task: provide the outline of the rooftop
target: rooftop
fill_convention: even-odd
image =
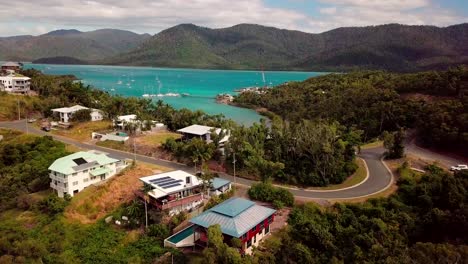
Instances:
[[[177,130],[178,132],[183,133],[191,134],[196,135],[200,135],[198,136],[204,135],[210,133],[213,128],[213,127],[206,126],[200,125],[193,125]],[[217,131],[215,132],[219,133],[218,130],[220,130],[219,128],[215,130]]]
[[[120,161],[110,157],[103,153],[98,153],[91,151],[85,152],[81,151],[55,160],[52,164],[48,169],[52,171],[58,172],[67,175],[86,169],[94,167],[113,163]]]
[[[242,198],[234,197],[204,212],[198,216],[191,219],[190,222],[197,225],[207,228],[215,224],[219,224],[223,233],[235,237],[240,237],[251,229],[276,212],[274,209],[258,205],[254,202]]]
[[[217,189],[230,183],[230,181],[228,180],[216,177],[217,178],[213,178],[212,183],[212,185],[213,189]]]
[[[118,115],[117,120],[122,121],[128,121],[135,120],[137,119],[137,115],[133,114],[128,114],[130,115],[125,115],[119,116]]]
[[[74,105],[76,106],[68,107],[64,107],[60,108],[52,109],[53,112],[68,113],[72,113],[76,112],[80,110],[86,109],[90,109],[89,108],[79,105]]]
[[[148,194],[157,199],[177,192],[197,186],[201,185],[201,182],[198,177],[181,170],[173,171],[140,178],[140,180],[146,184],[151,185],[154,189]],[[190,177],[190,183],[186,183],[187,177]]]
[[[15,62],[7,62],[3,64],[2,63],[2,67],[20,67],[20,64],[19,64]]]

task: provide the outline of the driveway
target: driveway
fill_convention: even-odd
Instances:
[[[368,196],[384,190],[389,187],[393,180],[392,174],[380,160],[384,151],[383,147],[369,149],[363,150],[359,156],[364,159],[368,167],[369,175],[366,181],[353,187],[339,190],[309,190],[290,188],[289,190],[297,197],[312,199],[350,199]],[[121,159],[132,159],[136,156],[132,153],[115,150],[85,143],[48,133],[35,128],[28,124],[24,119],[20,121],[4,122],[0,122],[0,127],[19,130],[25,132],[27,131],[32,134],[41,135],[48,135],[59,141],[85,149],[92,149],[104,152]],[[149,157],[136,154],[137,161],[142,161],[148,163],[179,170],[184,170],[190,172],[194,172],[194,168],[178,163]],[[235,183],[249,186],[257,181],[236,177]],[[219,176],[234,182],[234,176],[223,173]]]

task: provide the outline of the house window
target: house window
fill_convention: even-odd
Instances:
[[[191,181],[190,176],[188,177],[186,177],[186,184],[190,184]]]
[[[252,244],[252,239],[249,239],[247,242],[247,248],[250,248]]]
[[[77,173],[73,173],[72,176],[77,176]]]
[[[256,233],[254,236],[254,243],[256,243]]]
[[[74,181],[76,182],[73,182],[73,186],[74,186],[78,185],[78,181]]]
[[[265,235],[269,233],[269,229],[270,229],[269,225],[265,227]]]
[[[89,180],[89,178],[85,178],[84,177],[83,182],[88,182]]]
[[[92,180],[94,180],[98,177],[95,176],[93,176],[89,178]]]

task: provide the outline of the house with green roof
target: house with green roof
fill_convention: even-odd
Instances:
[[[231,244],[232,238],[236,238],[240,239],[242,245],[240,251],[244,254],[251,254],[253,247],[258,246],[261,240],[270,233],[270,226],[274,219],[276,211],[271,208],[259,205],[252,201],[237,197],[233,197],[222,203],[189,220],[192,225],[164,240],[165,247],[187,247],[192,246],[206,247],[208,240],[207,231],[210,226],[218,224],[223,234],[225,243]]]
[[[96,151],[82,151],[57,159],[51,164],[49,168],[51,181],[50,186],[57,193],[59,197],[64,197],[64,195],[68,194],[72,196],[90,185],[99,183],[110,178],[119,172],[127,166],[126,161],[111,157],[104,153]]]

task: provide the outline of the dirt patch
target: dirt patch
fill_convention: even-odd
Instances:
[[[112,122],[108,121],[93,121],[95,122],[89,121],[91,122],[86,122],[74,124],[70,129],[52,130],[52,133],[58,135],[73,139],[80,141],[84,141],[87,142],[91,141],[91,133],[93,132],[112,131]]]
[[[130,201],[136,197],[134,191],[138,190],[142,185],[138,178],[169,170],[166,168],[142,163],[138,163],[135,168],[129,168],[120,174],[113,177],[103,184],[98,186],[90,186],[75,196],[72,200],[71,204],[65,209],[65,215],[68,220],[77,221],[83,224],[89,224],[94,222],[112,212],[122,204]]]

